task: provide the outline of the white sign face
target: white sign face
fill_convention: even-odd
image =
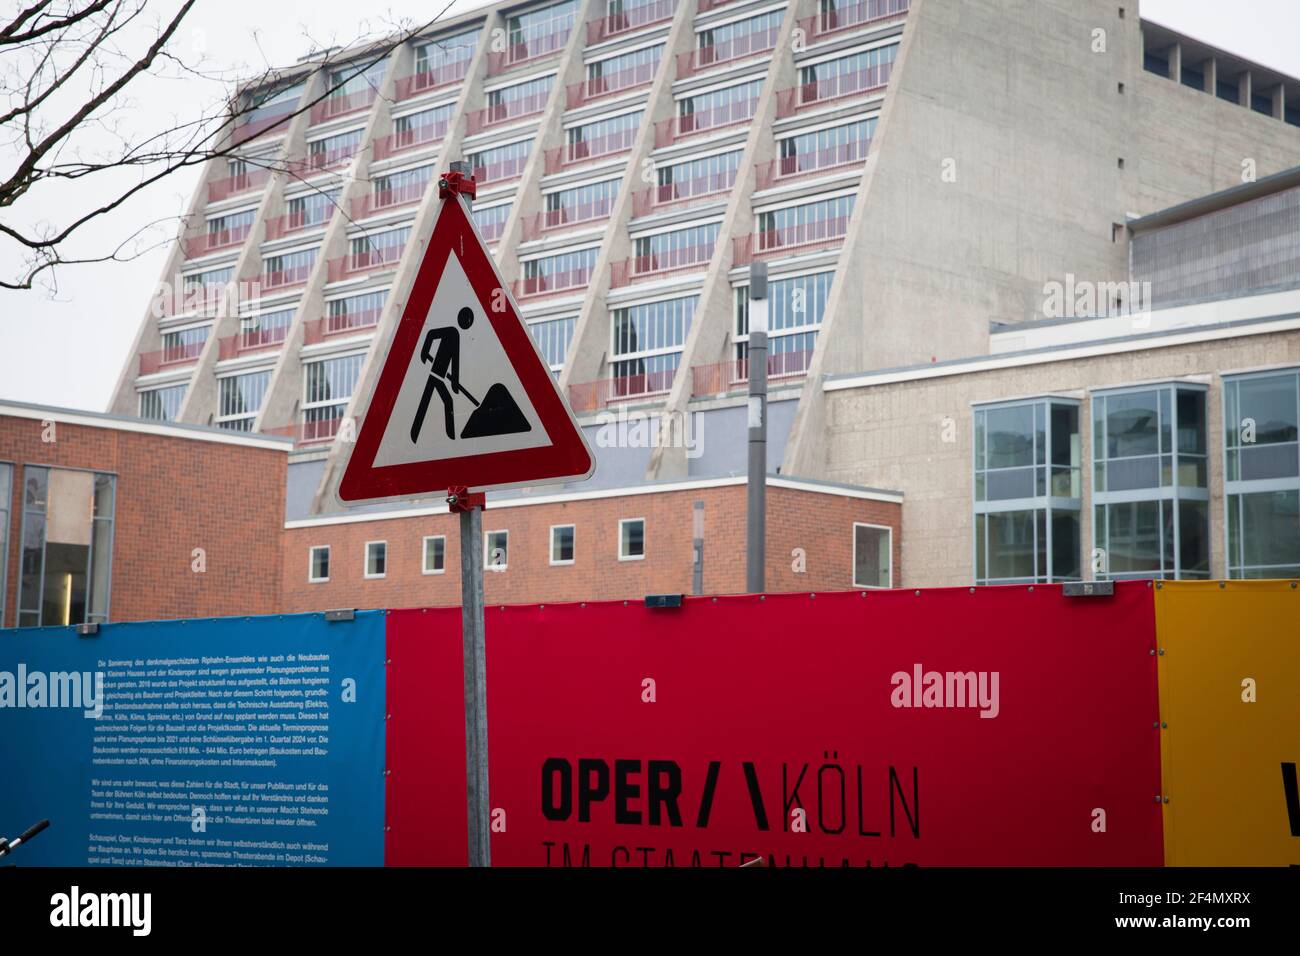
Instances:
[[[451,254],[420,332],[417,348],[406,371],[386,429],[373,461],[374,468],[434,461],[547,446],[552,444],[472,287],[456,254]]]

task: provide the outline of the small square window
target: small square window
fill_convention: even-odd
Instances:
[[[853,587],[868,588],[892,588],[891,571],[892,543],[892,532],[891,528],[854,522],[853,531]]]
[[[550,565],[566,565],[574,563],[575,525],[559,525],[551,527],[551,542]]]
[[[499,572],[506,570],[508,563],[508,531],[504,530],[488,531],[485,536],[485,544],[484,565],[486,570]]]
[[[387,546],[386,541],[366,542],[364,577],[368,579],[385,577],[386,572],[386,554]]]
[[[619,521],[619,560],[642,560],[645,555],[645,518],[623,519]]]
[[[309,583],[320,583],[327,582],[329,578],[330,546],[315,546],[309,549]]]
[[[445,536],[426,536],[423,540],[423,573],[427,575],[445,573],[445,562],[446,540]]]

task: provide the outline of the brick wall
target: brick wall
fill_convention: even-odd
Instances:
[[[720,487],[677,490],[617,497],[488,508],[483,515],[483,531],[509,531],[507,569],[485,574],[485,601],[493,604],[641,598],[648,593],[692,593],[693,503],[704,501],[704,592],[715,594],[744,592],[746,487],[738,484]],[[292,612],[342,607],[391,607],[460,604],[459,516],[436,515],[288,528],[284,534],[283,611]],[[768,487],[767,588],[770,592],[852,588],[852,524],[863,522],[893,527],[894,582],[900,581],[900,504],[834,494]],[[618,519],[646,518],[644,560],[618,560]],[[550,526],[575,524],[575,559],[573,565],[550,566]],[[427,535],[446,535],[445,572],[422,574],[422,538]],[[365,542],[387,540],[387,570],[383,579],[364,579]],[[308,584],[309,549],[316,545],[330,545],[330,581]],[[806,570],[794,571],[795,547],[806,553]]]
[[[287,451],[120,430],[107,419],[103,427],[62,422],[53,413],[55,442],[43,441],[43,419],[0,415],[0,461],[14,463],[3,627],[16,623],[24,464],[113,472],[117,476],[110,619],[118,621],[279,612]],[[194,548],[205,549],[206,571],[198,574],[191,570]]]

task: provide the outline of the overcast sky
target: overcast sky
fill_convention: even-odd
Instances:
[[[70,267],[59,272],[57,291],[0,292],[0,398],[99,411],[105,409],[165,261],[165,249],[155,249],[132,261]],[[422,23],[432,19],[447,0],[395,0],[368,8],[339,0],[302,1],[200,0],[181,30],[180,49],[205,55],[211,64],[249,76],[270,65],[290,65],[315,44],[345,43],[397,21]],[[1141,16],[1294,76],[1300,75],[1300,2],[1293,0],[1141,0]],[[197,170],[168,178],[86,238],[100,248],[109,247],[139,224],[183,213],[198,180]],[[125,122],[140,130],[163,128],[199,103],[212,103],[222,94],[218,85],[192,79],[159,82],[141,90]],[[55,186],[40,202],[42,214],[57,222],[62,211]],[[0,146],[0,174],[7,174],[16,160]],[[478,0],[455,0],[451,13],[484,5]],[[5,14],[20,5],[18,0],[4,0]],[[158,8],[165,13],[177,4],[164,1]],[[0,262],[10,275],[14,260]]]

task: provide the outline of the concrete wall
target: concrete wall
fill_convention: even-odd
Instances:
[[[1211,576],[1224,578],[1222,391],[1219,373],[1300,362],[1300,334],[1288,333],[1249,335],[1210,343],[1138,350],[1067,361],[1041,361],[990,370],[826,392],[827,422],[825,473],[832,480],[879,487],[901,488],[905,491],[902,587],[955,586],[973,584],[973,403],[1046,394],[1077,393],[1085,399],[1081,411],[1081,440],[1085,466],[1091,463],[1090,409],[1085,390],[1167,379],[1206,376],[1210,386],[1208,401],[1208,446],[1210,454]],[[1081,536],[1086,555],[1091,548],[1091,471],[1084,466]],[[953,442],[944,442],[944,418],[954,421]]]

